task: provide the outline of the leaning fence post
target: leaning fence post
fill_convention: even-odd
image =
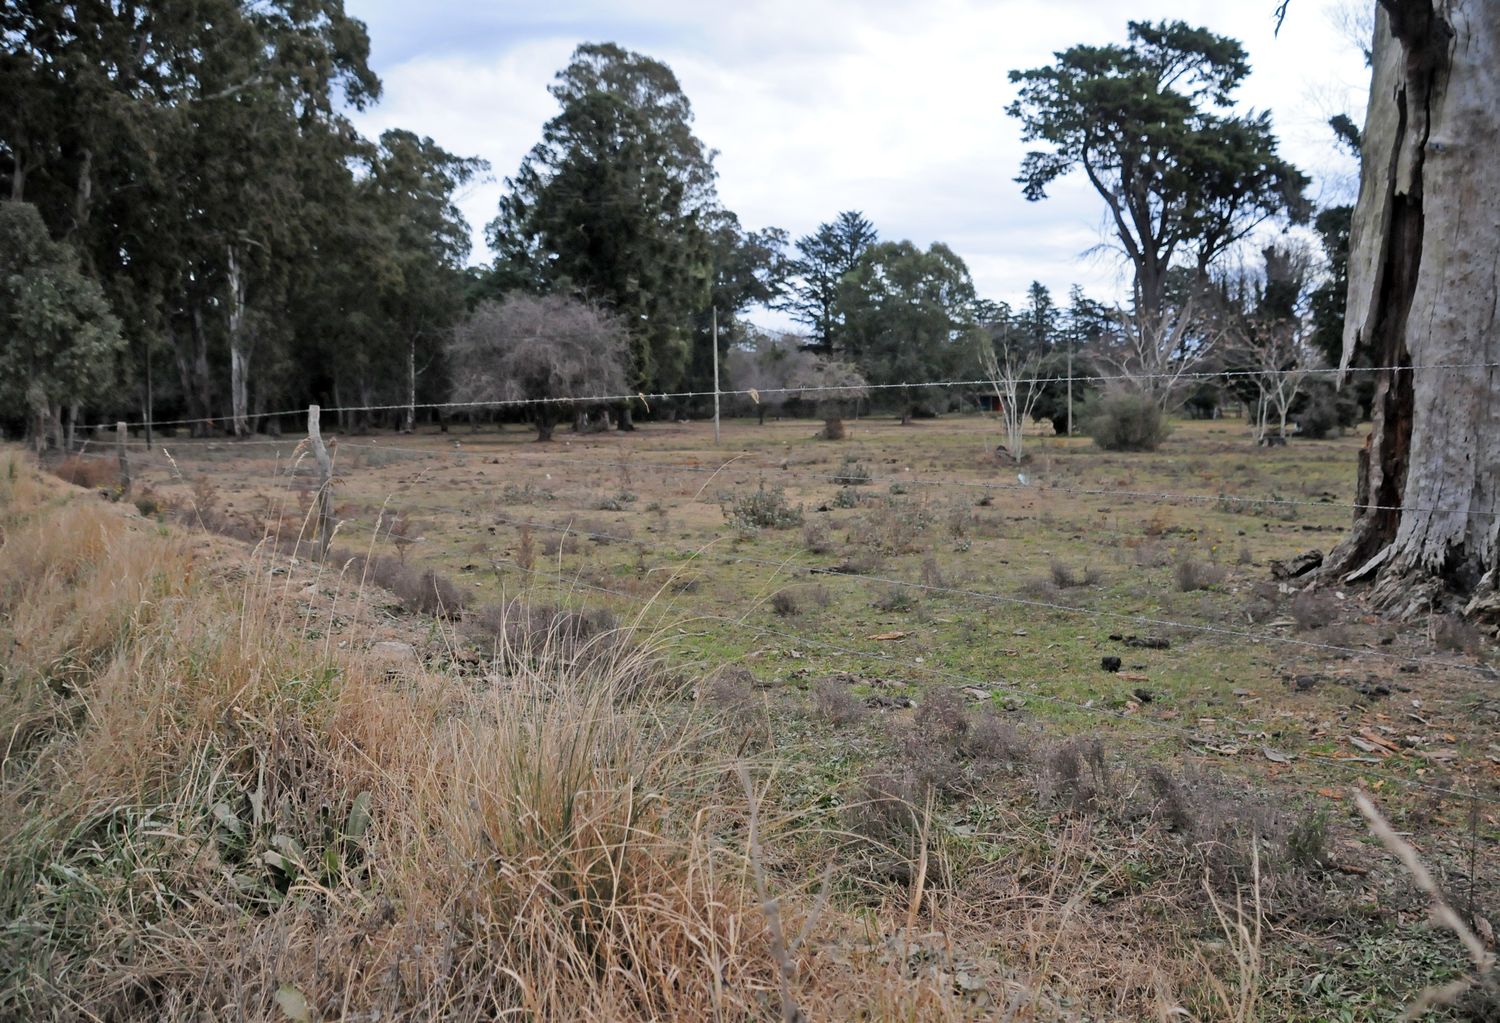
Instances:
[[[317,500],[317,525],[319,559],[325,558],[331,541],[332,525],[332,467],[330,458],[321,436],[320,425],[320,405],[310,405],[308,412],[308,439],[319,468],[319,486]]]
[[[128,431],[127,424],[123,421],[116,421],[116,445],[121,488],[120,495],[122,499],[129,496],[131,488],[131,480],[127,453]]]

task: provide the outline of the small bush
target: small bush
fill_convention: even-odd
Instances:
[[[1339,604],[1332,594],[1322,590],[1301,591],[1293,600],[1289,610],[1298,630],[1307,631],[1325,627],[1336,621],[1339,615]]]
[[[880,611],[905,613],[914,609],[918,602],[916,595],[906,588],[898,586],[890,586],[872,601],[872,607]]]
[[[1188,557],[1184,557],[1177,562],[1174,569],[1174,577],[1178,591],[1187,592],[1209,589],[1223,581],[1227,571],[1221,566]]]
[[[1099,571],[1091,567],[1086,567],[1079,573],[1059,559],[1055,558],[1050,563],[1050,577],[1053,585],[1060,589],[1064,589],[1096,585],[1100,582],[1102,577]]]
[[[833,476],[833,482],[845,487],[867,485],[874,476],[868,466],[858,461],[852,456],[846,455],[842,463]]]
[[[1154,451],[1168,435],[1169,427],[1164,414],[1157,404],[1144,396],[1126,393],[1103,396],[1089,407],[1085,429],[1099,447],[1111,451]]]
[[[788,502],[783,488],[779,486],[768,490],[762,482],[753,493],[741,496],[731,496],[721,501],[721,509],[726,519],[743,532],[753,532],[763,529],[777,529],[790,528],[803,524],[803,514],[801,506],[793,506]]]
[[[1314,870],[1323,867],[1328,861],[1327,841],[1328,835],[1328,820],[1326,812],[1318,811],[1309,813],[1297,820],[1286,835],[1285,847],[1288,860],[1294,867],[1304,870]]]
[[[837,728],[857,721],[864,716],[867,708],[850,692],[846,683],[837,678],[825,677],[815,683],[813,697],[815,708],[820,717]]]
[[[770,605],[774,613],[779,616],[793,616],[799,613],[800,607],[796,598],[791,592],[783,590],[776,593],[770,598]]]
[[[832,507],[839,509],[849,509],[858,507],[861,502],[860,496],[857,492],[846,486],[839,489],[836,493],[831,503]]]

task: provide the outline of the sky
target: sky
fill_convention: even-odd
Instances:
[[[780,226],[797,239],[843,210],[860,209],[886,239],[946,243],[966,260],[980,296],[1014,303],[1038,279],[1062,302],[1074,282],[1106,302],[1120,298],[1128,279],[1106,233],[1103,203],[1077,173],[1053,185],[1043,203],[1027,203],[1014,179],[1025,151],[1018,122],[1003,113],[1014,92],[1006,73],[1050,63],[1052,54],[1075,44],[1124,42],[1127,20],[1180,19],[1242,41],[1254,69],[1238,97],[1244,109],[1271,110],[1283,155],[1314,177],[1312,196],[1320,202],[1351,200],[1357,167],[1334,146],[1326,119],[1344,111],[1361,123],[1370,76],[1338,10],[1358,7],[1357,0],[1293,0],[1279,36],[1274,31],[1274,0],[918,0],[746,0],[734,5],[688,0],[532,0],[346,0],[346,11],[368,23],[372,65],[385,84],[382,102],[354,118],[366,135],[399,126],[431,137],[449,151],[490,161],[491,179],[468,188],[459,202],[474,233],[473,263],[489,262],[483,227],[493,217],[505,183],[558,107],[546,88],[578,43],[610,41],[662,60],[674,70],[694,109],[696,133],[717,155],[719,197],[747,229]],[[782,315],[759,309],[751,318],[768,326],[788,326]]]

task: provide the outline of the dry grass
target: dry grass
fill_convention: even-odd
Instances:
[[[780,879],[775,914],[751,882],[751,867],[789,825],[767,806],[746,843],[746,806],[708,728],[688,706],[636,683],[657,670],[651,642],[612,643],[594,671],[578,672],[570,618],[502,610],[492,622],[501,678],[484,687],[415,667],[396,685],[356,648],[311,639],[287,608],[291,579],[254,564],[239,591],[229,590],[186,545],[86,498],[63,502],[29,470],[10,462],[0,501],[0,606],[7,651],[0,719],[5,737],[0,838],[0,1017],[183,1020],[207,1016],[408,1019],[714,1019],[760,1018],[777,995],[826,1019],[850,1011],[968,1019],[967,1003],[939,976],[913,978],[894,964],[855,974],[826,957],[828,924],[813,896]],[[773,955],[768,918],[792,934]]]
[[[59,485],[0,455],[0,1019],[572,1019],[587,1020],[1241,1018],[1258,1003],[1259,886],[1210,890],[1228,954],[1203,954],[1199,859],[1179,854],[1180,878],[1160,870],[1141,894],[1134,863],[1096,840],[1093,821],[1135,800],[1091,746],[1045,747],[960,691],[929,691],[913,714],[876,728],[848,686],[815,685],[811,699],[842,749],[895,740],[888,772],[844,778],[804,768],[782,745],[801,741],[772,694],[740,681],[687,686],[664,668],[669,635],[597,612],[513,600],[463,617],[408,623],[437,653],[398,672],[365,654],[380,621],[361,582],[378,564],[292,564],[277,541],[231,552]],[[1036,812],[966,795],[1031,773],[1052,798]],[[332,589],[338,599],[311,616],[298,595]],[[1141,831],[1176,843],[1147,812]],[[797,590],[804,606],[822,607],[815,587]],[[883,513],[910,524],[912,503]]]

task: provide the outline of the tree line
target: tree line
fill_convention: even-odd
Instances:
[[[666,63],[612,44],[581,44],[549,87],[558,109],[512,176],[486,233],[494,261],[469,268],[468,230],[454,198],[489,169],[409,130],[361,138],[348,115],[380,98],[364,27],[335,0],[213,1],[190,12],[159,3],[13,4],[0,17],[6,43],[0,87],[23,100],[0,111],[0,172],[11,197],[0,210],[0,309],[11,331],[0,365],[0,414],[56,445],[80,418],[193,419],[196,432],[275,429],[267,412],[307,404],[386,407],[385,423],[411,430],[419,404],[507,402],[548,437],[558,419],[630,430],[637,416],[681,415],[692,402],[650,402],[648,394],[712,391],[716,340],[725,386],[755,390],[760,414],[837,385],[904,419],[947,411],[956,396],[924,382],[996,372],[1021,378],[1111,374],[1163,408],[1204,403],[1204,369],[1267,366],[1251,406],[1280,423],[1305,392],[1286,383],[1332,352],[1342,332],[1338,258],[1348,219],[1319,215],[1327,254],[1282,240],[1250,270],[1236,256],[1265,225],[1308,221],[1307,177],[1280,158],[1267,114],[1234,113],[1234,94],[1250,69],[1239,43],[1181,23],[1130,23],[1127,44],[1072,47],[1046,66],[1011,73],[1019,92],[1008,110],[1033,144],[1017,179],[1026,198],[1040,202],[1055,179],[1080,169],[1098,192],[1132,276],[1129,300],[1111,308],[1074,288],[1062,305],[1038,282],[1017,307],[979,296],[965,262],[946,244],[887,239],[860,211],[845,210],[799,239],[772,225],[749,229],[717,196],[715,154],[695,133],[691,103]],[[1050,382],[1025,407],[1066,432],[1075,404]],[[783,337],[754,328],[748,315],[766,307],[785,311],[801,332]],[[578,395],[613,395],[609,409],[562,401]],[[370,426],[372,415],[352,413],[344,427]]]

